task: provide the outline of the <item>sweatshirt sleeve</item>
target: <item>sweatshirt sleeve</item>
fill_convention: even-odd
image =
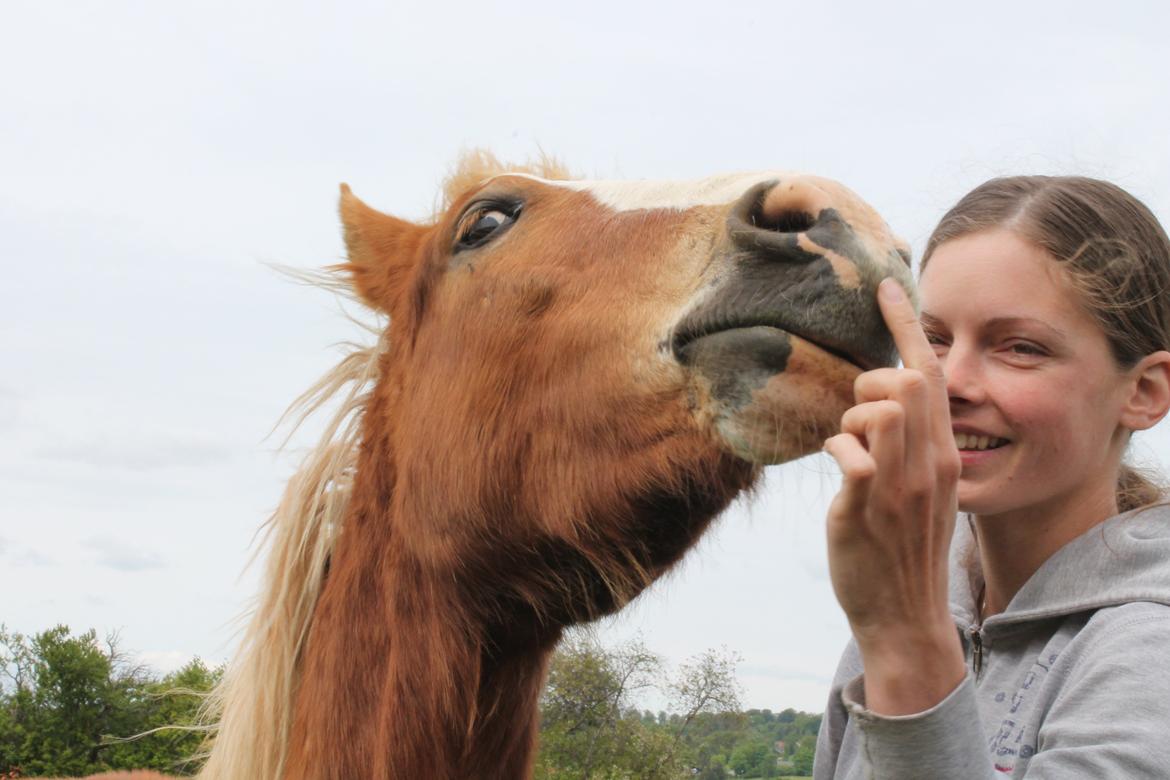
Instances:
[[[841,697],[841,691],[848,682],[862,671],[862,665],[855,641],[851,638],[840,659],[832,683],[826,707],[818,733],[814,759],[813,780],[832,780],[836,775],[837,768],[849,719]]]
[[[860,740],[858,760],[869,770],[864,776],[880,780],[936,780],[943,778],[984,780],[1004,777],[996,774],[991,762],[976,700],[973,680],[969,674],[945,699],[924,712],[902,716],[882,716],[866,709],[863,674],[856,677],[842,689],[841,698],[856,726]]]

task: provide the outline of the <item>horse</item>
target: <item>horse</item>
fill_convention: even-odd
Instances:
[[[853,400],[852,383],[865,370],[894,363],[895,347],[876,306],[876,285],[891,275],[910,289],[909,252],[872,208],[839,182],[780,170],[720,175],[690,182],[578,180],[550,160],[513,168],[474,152],[449,177],[436,216],[418,223],[379,212],[341,185],[340,208],[348,259],[328,270],[323,284],[347,291],[386,320],[372,345],[355,349],[299,400],[302,413],[335,404],[326,432],[291,481],[268,526],[270,550],[260,597],[239,649],[214,697],[215,734],[201,778],[517,779],[531,776],[540,692],[550,657],[566,628],[616,612],[677,563],[736,495],[753,488],[764,467],[817,451]]]

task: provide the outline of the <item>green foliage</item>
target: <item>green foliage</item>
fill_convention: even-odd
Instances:
[[[726,650],[708,651],[683,664],[671,675],[660,660],[638,641],[610,650],[579,634],[563,643],[552,660],[548,682],[542,700],[541,744],[536,763],[536,780],[636,780],[762,778],[808,774],[821,716],[787,710],[775,715],[769,710],[740,711],[739,686],[734,673],[739,658]],[[671,712],[638,711],[633,708],[637,694],[653,689],[671,702]]]
[[[772,746],[760,739],[756,738],[742,741],[737,744],[730,757],[729,766],[735,771],[736,776],[747,777],[777,777],[775,756]]]
[[[801,775],[807,775],[812,773],[815,747],[815,742],[804,741],[797,749],[794,753],[792,759],[794,772]]]
[[[721,780],[809,775],[820,717],[788,709],[776,714],[769,710],[740,710],[740,687],[735,675],[738,656],[724,649],[707,651],[671,670],[639,641],[607,649],[585,634],[575,634],[555,653],[541,702],[541,743],[535,766],[537,780]],[[75,636],[63,625],[28,638],[0,627],[0,772],[19,765],[26,775],[83,775],[115,769],[144,768],[179,774],[193,774],[204,733],[191,727],[203,698],[223,673],[196,660],[160,679],[118,650],[116,636],[99,642],[93,630]],[[669,711],[638,711],[637,698],[651,690],[670,703]]]
[[[680,768],[673,754],[673,740],[670,734],[653,726],[654,716],[647,718],[632,708],[632,698],[637,692],[653,686],[661,671],[661,660],[636,641],[613,650],[605,650],[588,637],[576,636],[566,642],[553,658],[542,701],[541,751],[536,764],[536,779],[577,777],[601,780],[652,780],[678,776]]]
[[[190,729],[203,696],[216,682],[222,670],[210,670],[198,659],[159,680],[146,667],[131,662],[118,648],[116,635],[99,642],[93,630],[74,636],[66,626],[58,626],[29,638],[0,626],[0,772],[18,765],[26,775],[81,775],[113,769],[150,768],[176,773],[196,769],[189,761],[202,741],[202,733]]]

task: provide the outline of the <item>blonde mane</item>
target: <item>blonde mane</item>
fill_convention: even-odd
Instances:
[[[209,724],[211,745],[201,778],[270,778],[281,777],[297,682],[297,669],[329,560],[348,503],[359,450],[362,414],[377,373],[378,359],[388,345],[383,331],[364,326],[381,337],[370,347],[347,342],[344,359],[292,403],[282,419],[293,419],[293,431],[308,417],[335,399],[340,401],[314,448],[308,453],[289,482],[278,505],[263,527],[263,541],[268,553],[262,587],[249,618],[239,649],[205,708],[203,720]],[[346,282],[328,273],[289,272],[305,282],[348,295]]]
[[[277,778],[283,776],[298,679],[299,664],[330,557],[347,509],[360,445],[363,413],[378,372],[379,359],[388,347],[389,323],[383,318],[376,328],[351,319],[378,339],[374,345],[346,344],[342,360],[291,404],[281,420],[291,420],[293,431],[318,410],[336,401],[337,405],[317,443],[290,480],[277,507],[263,527],[261,549],[267,546],[267,560],[260,593],[247,617],[242,641],[222,681],[207,700],[201,719],[209,733],[207,760],[199,776],[207,780],[235,780],[239,778]],[[510,172],[528,173],[551,179],[569,178],[565,168],[547,155],[526,165],[506,166],[489,153],[477,150],[465,153],[442,185],[443,210],[466,190],[495,175]],[[278,269],[298,281],[330,291],[357,303],[348,281],[335,270],[318,272]]]

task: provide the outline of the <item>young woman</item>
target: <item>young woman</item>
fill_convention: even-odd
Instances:
[[[927,244],[920,281],[921,317],[896,283],[884,282],[878,296],[906,368],[870,371],[856,381],[856,404],[842,419],[842,433],[825,443],[845,477],[828,516],[829,560],[834,587],[854,636],[841,662],[819,738],[814,775],[817,779],[1170,778],[1170,514],[1160,490],[1122,462],[1131,433],[1157,424],[1170,406],[1170,239],[1147,208],[1114,184],[1077,177],[1013,177],[989,181],[966,196],[945,216]]]

